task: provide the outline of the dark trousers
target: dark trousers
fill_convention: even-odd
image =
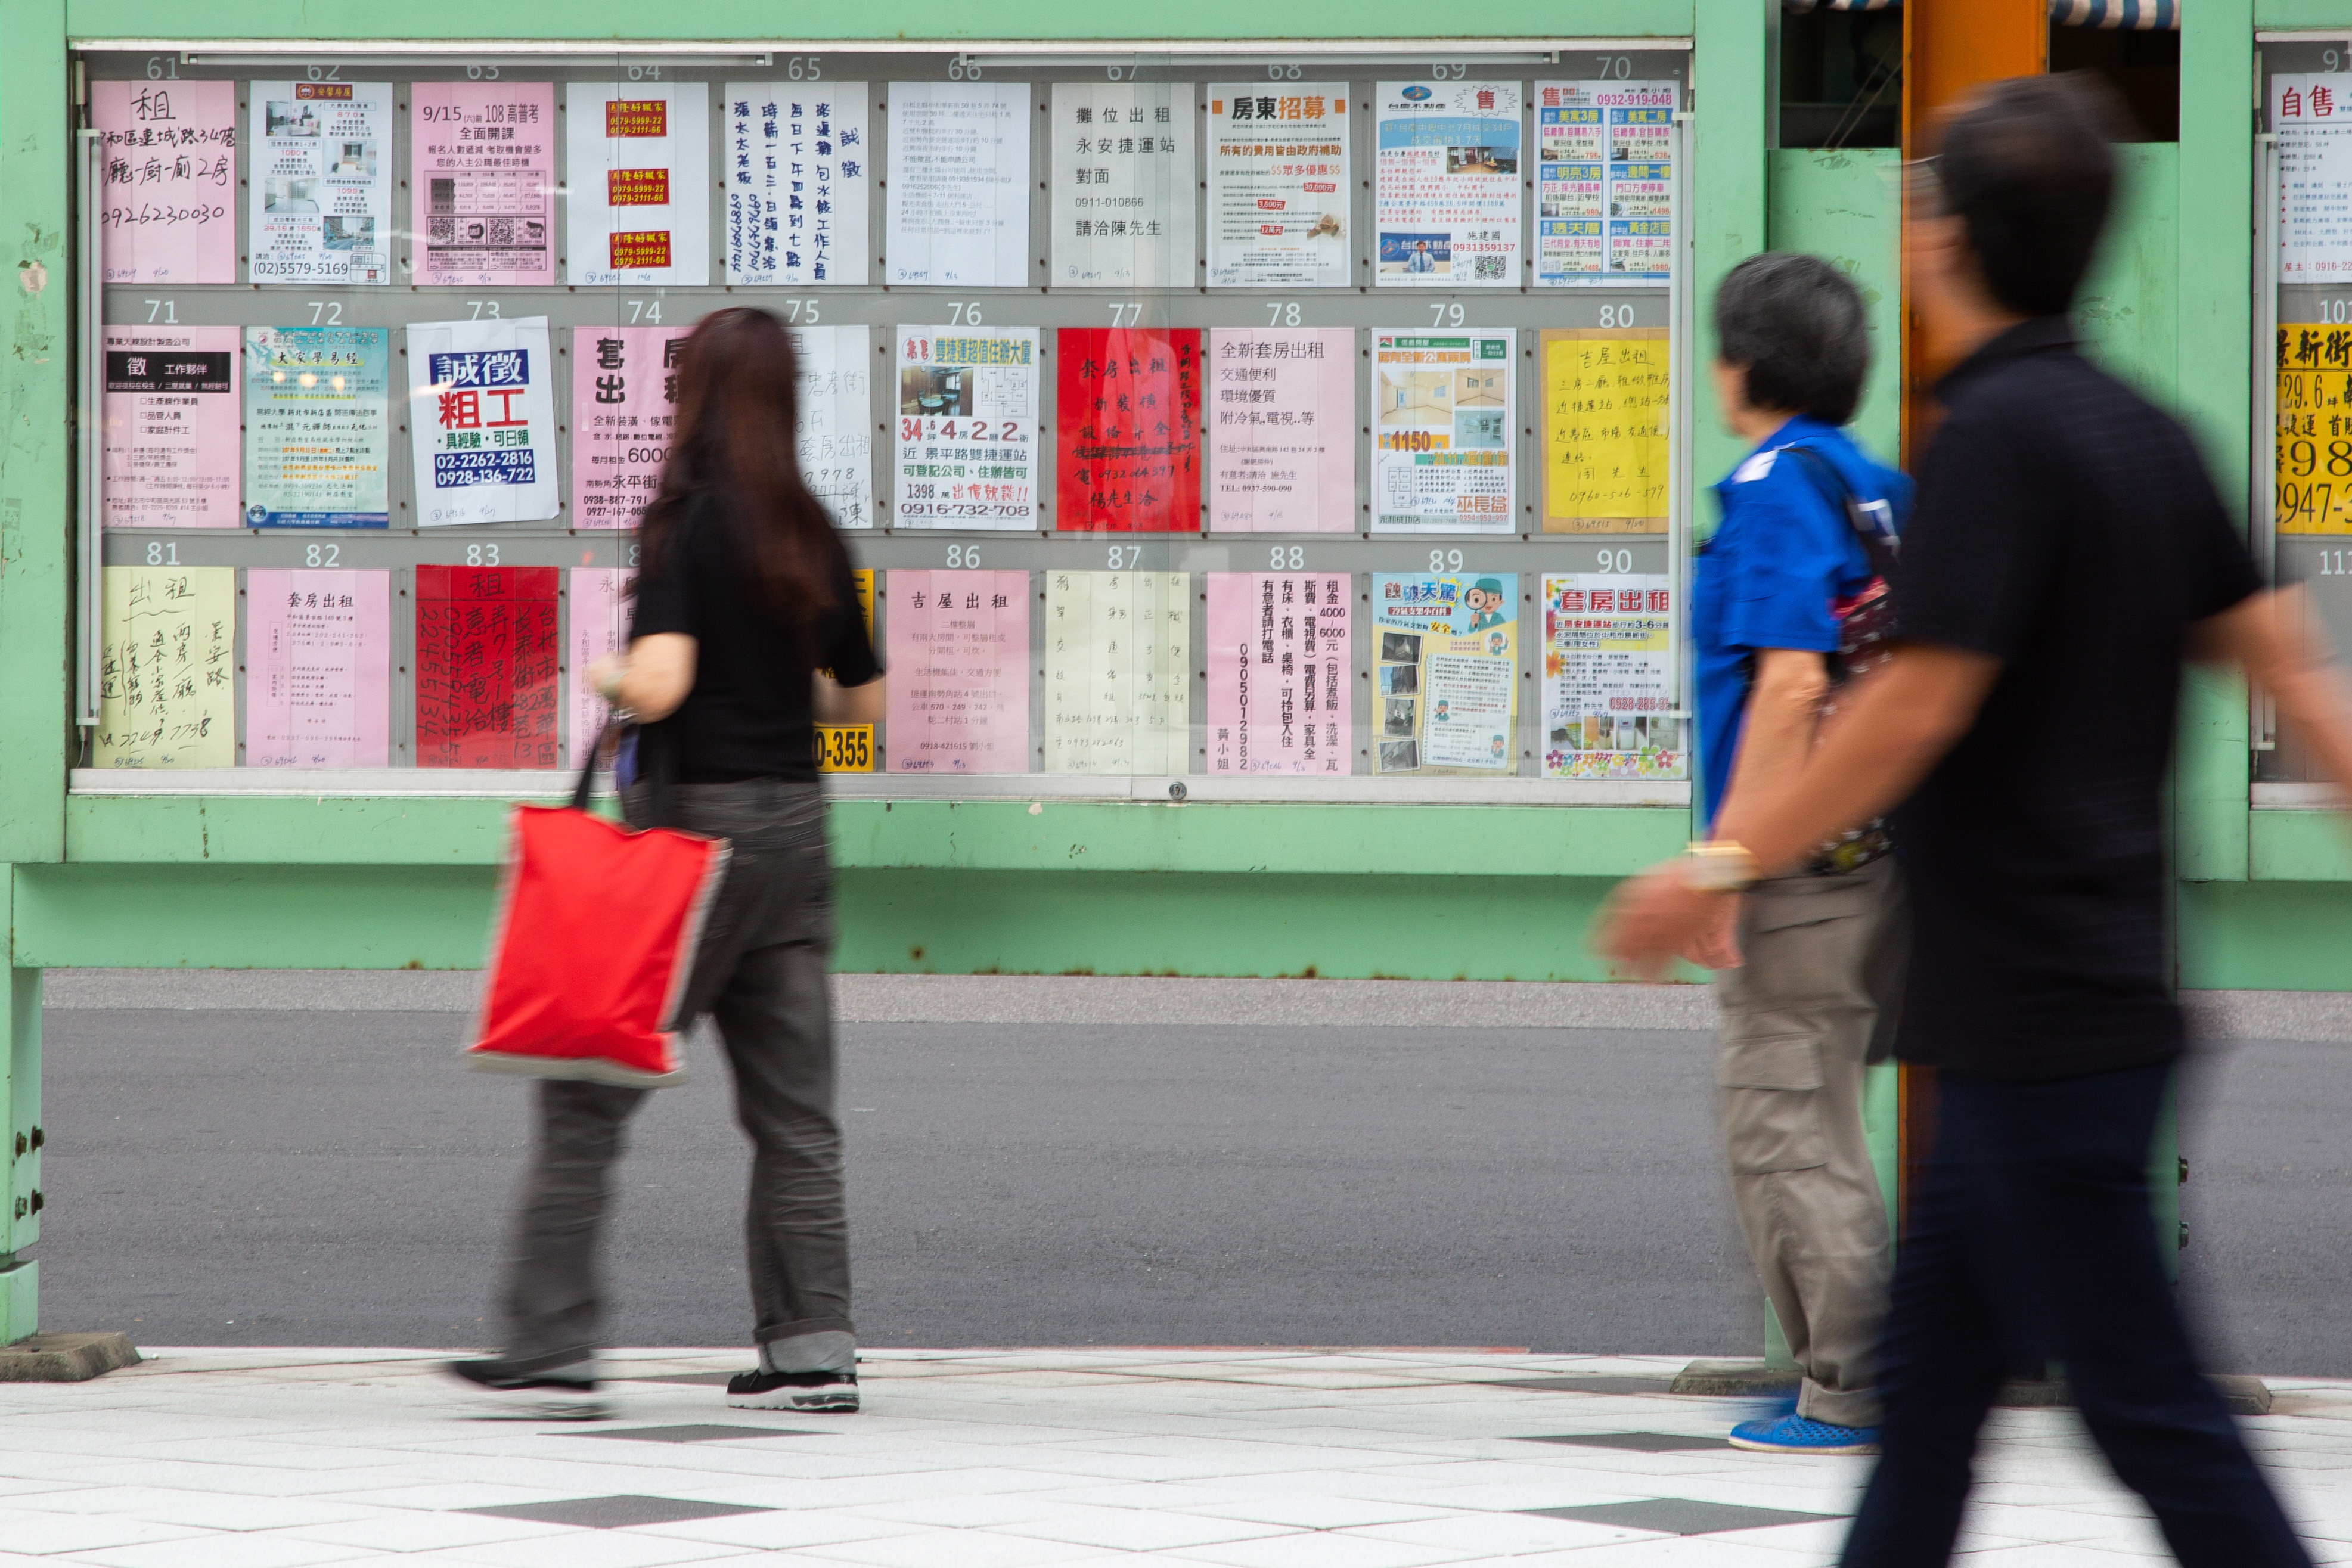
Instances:
[[[1961,1520],[1979,1429],[2010,1369],[2059,1360],[2084,1423],[2120,1479],[2147,1502],[2177,1559],[2193,1568],[2264,1568],[2309,1563],[2218,1395],[2200,1372],[2163,1268],[2150,1210],[2147,1162],[2171,1069],[2159,1065],[2049,1082],[1941,1081],[1936,1148],[1900,1247],[1882,1354],[1883,1448],[1842,1559],[1848,1568],[1895,1568],[1948,1563]]]
[[[756,1343],[826,1331],[854,1332],[833,1033],[826,979],[831,932],[830,877],[821,786],[766,779],[675,787],[665,814],[670,824],[730,840],[732,851],[725,880],[706,921],[681,1022],[708,1012],[716,1023],[734,1080],[736,1117],[754,1146],[745,1228]],[[509,1357],[555,1367],[585,1358],[598,1346],[601,1306],[596,1254],[628,1120],[648,1091],[570,1081],[541,1082],[537,1136],[513,1239],[504,1295]],[[646,800],[633,792],[629,817],[644,821]]]

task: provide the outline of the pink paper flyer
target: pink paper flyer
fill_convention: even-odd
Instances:
[[[633,529],[656,493],[674,428],[677,358],[691,327],[575,327],[572,330],[574,528],[582,529]]]
[[[389,766],[390,573],[385,570],[249,570],[247,574],[247,767],[381,768]]]
[[[236,85],[230,81],[132,81],[90,82],[91,120],[103,145],[99,199],[103,279],[108,284],[234,284],[236,280]]]
[[[107,327],[103,345],[102,517],[108,528],[241,528],[239,494],[240,410],[238,378],[241,347],[237,327]]]
[[[1350,575],[1343,572],[1296,573],[1211,572],[1207,575],[1207,729],[1205,771],[1213,775],[1349,775],[1352,770]]]
[[[889,772],[952,775],[1029,772],[1034,763],[1029,746],[1030,590],[1027,571],[893,570],[885,574],[887,664],[889,675],[885,741]]]
[[[414,285],[551,286],[555,280],[553,212],[554,87],[549,82],[419,82],[410,84]]]
[[[635,572],[624,569],[576,568],[566,573],[569,618],[565,646],[566,650],[570,766],[581,767],[610,714],[609,705],[587,684],[586,670],[593,660],[624,646],[633,610],[625,590]]]
[[[1210,526],[1214,531],[1349,532],[1355,528],[1355,353],[1352,329],[1213,329],[1204,379],[1210,444]]]

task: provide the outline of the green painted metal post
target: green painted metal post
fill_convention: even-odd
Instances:
[[[35,1333],[37,1327],[37,1263],[19,1255],[39,1239],[43,1205],[41,1169],[45,1134],[41,1115],[41,976],[38,970],[6,969],[6,995],[0,998],[0,1025],[7,1034],[0,1049],[0,1134],[5,1141],[0,1158],[8,1178],[0,1187],[0,1345]]]

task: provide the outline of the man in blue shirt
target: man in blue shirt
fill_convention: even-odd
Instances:
[[[1860,1116],[1866,1064],[1890,1053],[1908,942],[1904,885],[1884,825],[1874,823],[1826,845],[1792,873],[1758,883],[1686,956],[1717,970],[1723,1033],[1717,1077],[1736,1208],[1760,1281],[1803,1376],[1790,1412],[1734,1427],[1735,1447],[1772,1451],[1866,1453],[1876,1444],[1875,1340],[1885,1308],[1889,1253],[1885,1207]],[[1717,298],[1716,392],[1726,424],[1755,447],[1717,489],[1722,522],[1696,560],[1691,598],[1704,810],[1711,824],[1731,797],[1771,789],[1801,769],[1840,684],[1871,656],[1855,633],[1885,594],[1857,522],[1892,525],[1910,507],[1909,481],[1871,461],[1841,431],[1858,402],[1870,352],[1864,303],[1845,275],[1811,256],[1755,256],[1728,274]]]

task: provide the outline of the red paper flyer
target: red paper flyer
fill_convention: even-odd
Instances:
[[[1194,532],[1201,530],[1201,331],[1189,329],[1072,328],[1057,335],[1056,490],[1053,506],[1060,531]]]
[[[558,767],[558,706],[557,568],[483,568],[425,564],[415,568],[415,750],[419,767],[498,768]]]

